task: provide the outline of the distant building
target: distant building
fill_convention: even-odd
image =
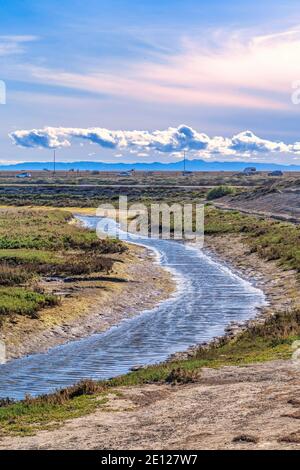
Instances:
[[[32,175],[30,174],[32,173],[25,172],[21,173],[15,176],[18,178],[31,178]]]
[[[257,171],[258,170],[254,167],[248,167],[244,169],[243,173],[246,175],[252,175],[256,173]]]
[[[133,168],[132,170],[120,172],[119,175],[120,176],[133,176],[135,174],[135,170]]]
[[[277,170],[273,171],[269,173],[268,172],[268,176],[273,176],[278,177],[283,176],[283,172],[280,170]]]

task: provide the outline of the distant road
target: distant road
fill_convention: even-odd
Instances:
[[[238,211],[243,214],[252,215],[256,216],[260,218],[270,218],[276,220],[288,222],[296,224],[300,224],[300,219],[299,217],[287,214],[279,213],[268,211],[257,210],[253,210],[249,208],[245,208],[235,205],[229,205],[225,203],[219,202],[212,202],[216,208],[221,209],[227,211]]]
[[[0,187],[16,187],[20,188],[25,187],[33,187],[37,186],[44,187],[55,187],[88,188],[99,188],[103,187],[122,188],[158,188],[164,188],[168,189],[170,188],[193,189],[198,189],[205,188],[209,189],[215,187],[215,185],[186,185],[162,184],[164,185],[156,184],[70,184],[44,183],[26,183],[22,184],[14,183],[0,183]],[[247,186],[233,186],[239,188],[244,188]]]

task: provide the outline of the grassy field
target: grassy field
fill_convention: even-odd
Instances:
[[[0,185],[0,205],[28,206],[52,206],[55,200],[55,207],[97,207],[102,203],[118,204],[119,196],[127,196],[129,202],[140,202],[146,204],[150,202],[171,202],[196,201],[204,199],[207,189],[202,187],[196,188],[181,188],[171,185],[167,187],[153,186],[146,187],[132,186],[131,185],[114,187],[109,185],[104,187],[98,186],[84,186],[76,185],[67,187],[63,185],[37,185],[32,184],[20,186],[20,187]]]
[[[32,177],[21,179],[16,177],[19,172],[14,172],[2,171],[0,174],[0,185],[16,184],[25,186],[29,184],[38,185],[85,185],[89,184],[98,185],[126,185],[130,186],[140,184],[154,186],[168,185],[171,186],[211,186],[226,185],[252,187],[260,185],[271,184],[279,180],[300,180],[300,172],[294,172],[285,173],[283,177],[279,178],[269,176],[267,172],[260,172],[251,176],[246,176],[241,172],[220,171],[210,172],[194,172],[186,174],[179,172],[138,171],[131,175],[127,176],[123,176],[117,172],[83,171],[58,171],[54,174],[48,171],[30,171]]]
[[[120,241],[108,239],[99,240],[95,232],[84,229],[72,223],[72,216],[70,212],[58,210],[4,208],[0,210],[0,324],[8,317],[18,314],[36,317],[42,308],[52,306],[59,302],[59,298],[49,294],[45,294],[39,282],[41,277],[79,275],[111,271],[114,262],[108,255],[124,252],[125,247]]]
[[[233,188],[234,192],[249,191],[261,187],[270,188],[274,185],[292,186],[299,184],[300,178],[299,173],[287,173],[281,178],[271,177],[264,171],[247,178],[243,173],[225,172],[195,172],[185,175],[181,172],[137,172],[133,175],[124,177],[112,172],[58,172],[54,175],[50,172],[31,172],[32,178],[19,179],[16,172],[0,172],[0,204],[7,205],[26,206],[30,205],[41,206],[52,206],[54,200],[56,207],[96,207],[103,202],[117,203],[120,195],[127,195],[130,202],[141,202],[145,204],[152,202],[198,202],[205,199],[207,192],[221,186],[228,194],[228,188]]]
[[[292,346],[293,342],[300,339],[300,310],[294,309],[290,311],[277,312],[263,325],[258,324],[241,333],[233,339],[225,338],[216,346],[205,348],[199,347],[191,359],[163,363],[145,368],[108,381],[98,382],[86,381],[74,386],[49,395],[36,398],[27,397],[23,402],[13,403],[3,399],[0,408],[0,426],[2,434],[13,434],[26,435],[34,433],[41,429],[47,429],[60,424],[66,420],[92,412],[97,408],[105,406],[107,393],[120,393],[119,388],[125,386],[134,386],[149,383],[167,383],[178,384],[191,383],[199,379],[203,367],[217,368],[227,365],[238,366],[278,359],[289,359],[293,351]],[[275,259],[284,267],[300,270],[299,257],[299,248],[300,228],[291,224],[261,219],[234,212],[225,212],[208,205],[206,209],[206,233],[212,236],[223,234],[242,235],[249,248],[265,259]]]

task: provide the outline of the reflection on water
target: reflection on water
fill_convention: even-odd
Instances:
[[[263,293],[246,282],[196,249],[170,240],[140,239],[136,235],[131,241],[140,243],[156,251],[162,265],[173,271],[178,281],[179,289],[175,296],[150,311],[146,311],[134,318],[127,320],[105,332],[52,349],[47,353],[34,355],[13,361],[0,366],[0,397],[22,398],[26,392],[35,395],[52,391],[57,388],[70,385],[84,378],[102,379],[112,377],[128,371],[135,364],[151,364],[165,359],[172,353],[186,349],[191,345],[205,341],[224,332],[224,327],[232,320],[243,320],[255,315],[255,308],[264,302]],[[92,228],[96,226],[98,219],[94,217],[79,217],[85,224]]]

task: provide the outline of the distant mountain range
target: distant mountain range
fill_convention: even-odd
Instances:
[[[183,171],[184,165],[183,161],[164,163],[159,162],[147,163],[140,162],[136,163],[109,163],[93,161],[80,161],[76,162],[56,162],[56,170],[68,171],[72,169],[82,171],[86,170],[95,171],[126,171],[132,169],[139,171]],[[300,171],[300,166],[269,163],[245,162],[241,161],[231,162],[214,161],[210,162],[202,160],[188,160],[186,163],[186,171],[241,171],[247,167],[255,167],[259,171],[272,171],[276,170],[287,171]],[[53,162],[25,162],[8,165],[0,165],[0,171],[8,171],[41,170],[45,169],[49,170],[53,170]]]

